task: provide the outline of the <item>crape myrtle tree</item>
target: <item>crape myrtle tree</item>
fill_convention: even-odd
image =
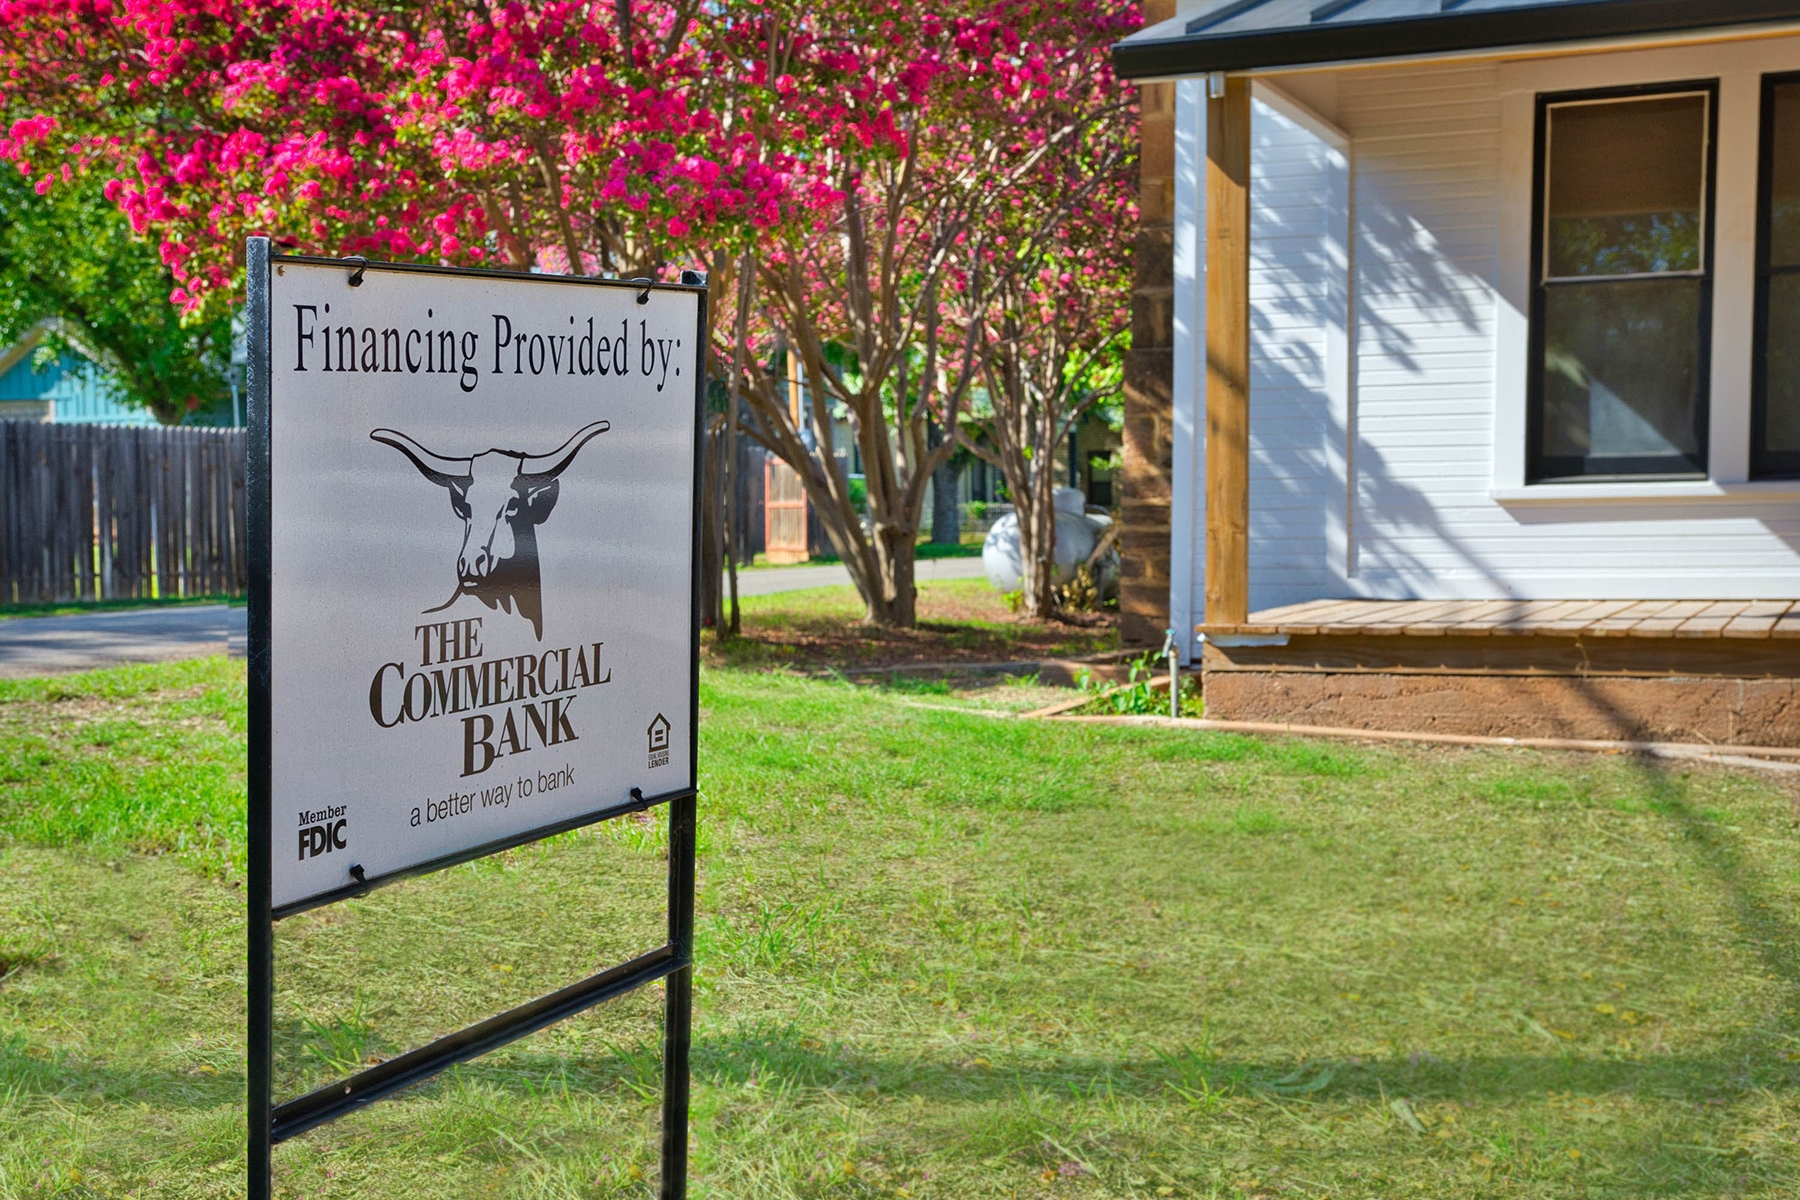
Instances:
[[[284,246],[318,253],[639,277],[704,266],[806,199],[802,164],[759,145],[732,110],[757,96],[761,81],[721,70],[695,20],[699,0],[595,3],[354,0],[0,0],[0,150],[44,193],[68,187],[72,175],[106,179],[107,194],[160,249],[184,314],[219,312],[242,278],[238,249],[247,233],[273,233]],[[727,453],[725,492],[733,495],[734,444]]]
[[[239,284],[243,237],[264,232],[307,252],[632,276],[706,264],[697,230],[723,232],[775,222],[806,190],[743,129],[728,129],[711,104],[734,81],[717,75],[704,43],[693,36],[699,2],[473,4],[456,0],[0,0],[0,151],[43,193],[81,173],[98,177],[138,231],[156,236],[184,310],[224,304]]]
[[[804,160],[760,144],[735,112],[767,90],[754,74],[734,75],[701,34],[699,0],[485,3],[443,0],[0,0],[0,150],[42,194],[93,179],[160,251],[188,326],[222,310],[242,282],[238,248],[248,234],[269,233],[286,247],[325,254],[641,277],[723,261],[755,231],[782,220],[810,196]],[[726,453],[725,495],[734,495],[735,443]]]
[[[719,38],[774,86],[773,104],[753,116],[819,172],[804,211],[772,227],[753,259],[760,351],[715,343],[716,357],[735,372],[763,443],[797,471],[829,538],[861,592],[870,623],[905,627],[915,621],[914,555],[928,480],[956,451],[955,439],[934,437],[931,428],[954,429],[987,373],[994,341],[983,332],[989,312],[1044,255],[1039,247],[1094,190],[1036,191],[1059,174],[1047,164],[1078,160],[1096,122],[1126,119],[1106,49],[1136,18],[1080,0],[1043,3],[1000,0],[944,14],[892,3],[749,7],[728,13]],[[858,511],[833,438],[832,412],[847,414],[864,468],[866,513]],[[785,372],[763,370],[778,348],[796,359],[811,399],[809,430],[790,408]]]
[[[158,248],[184,313],[222,312],[240,282],[242,238],[262,232],[309,252],[636,276],[735,264],[754,277],[746,319],[714,322],[715,369],[729,373],[756,417],[752,432],[795,467],[878,624],[913,623],[912,555],[927,477],[953,450],[952,438],[930,446],[929,422],[951,429],[986,369],[982,322],[1008,277],[1023,270],[995,216],[1019,205],[1046,161],[1069,153],[1107,70],[1107,47],[1137,19],[1086,0],[979,0],[945,16],[884,0],[859,5],[768,0],[483,3],[465,0],[0,0],[0,152],[40,194],[90,178]],[[833,452],[828,412],[847,409],[869,472],[866,529]],[[815,427],[803,437],[767,369],[776,344],[791,348],[814,397]],[[720,277],[714,304],[727,308],[737,289]],[[743,325],[746,353],[724,346]]]
[[[1084,417],[1120,393],[1129,331],[1131,231],[1135,228],[1136,163],[1132,121],[1113,118],[1086,125],[1075,154],[1043,164],[1040,182],[1030,195],[1060,194],[1077,197],[1073,204],[1055,206],[1046,225],[1028,226],[1018,239],[1017,259],[1031,268],[1006,274],[995,301],[970,317],[985,343],[983,401],[961,427],[964,444],[1002,473],[1019,521],[1022,580],[1021,613],[1038,619],[1056,612],[1054,490],[1060,477],[1059,450]],[[1008,220],[1028,224],[1035,214],[1024,204]]]

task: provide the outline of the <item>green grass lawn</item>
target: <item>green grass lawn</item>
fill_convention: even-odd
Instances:
[[[974,700],[714,669],[704,677],[693,1191],[703,1197],[1260,1197],[1791,1197],[1800,1191],[1800,865],[1793,777],[1520,751],[1378,748],[1001,719]],[[0,1197],[228,1197],[242,1195],[242,665],[215,660],[0,687]],[[619,823],[401,885],[279,926],[278,1074],[288,1094],[613,962],[659,939],[664,836],[661,816]],[[642,1197],[653,1196],[657,995],[645,993],[595,1011],[277,1149],[281,1196]]]

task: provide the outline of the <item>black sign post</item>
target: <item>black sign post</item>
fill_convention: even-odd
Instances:
[[[692,785],[650,795],[634,786],[624,798],[597,797],[585,810],[476,844],[372,873],[349,862],[343,883],[282,904],[274,902],[275,777],[273,635],[275,515],[273,473],[271,274],[286,265],[341,267],[350,288],[380,274],[430,275],[458,281],[577,284],[636,293],[639,306],[657,292],[684,292],[698,300],[692,366],[693,441],[689,611],[687,779],[695,780],[699,646],[700,459],[704,416],[705,278],[684,271],[681,285],[532,275],[278,255],[265,238],[248,242],[248,649],[248,1193],[251,1200],[270,1200],[274,1145],[605,1001],[661,979],[666,981],[660,1196],[667,1200],[686,1196],[697,789]],[[311,1092],[277,1103],[273,1094],[274,921],[299,912],[363,895],[376,887],[472,860],[585,826],[666,805],[669,819],[667,941],[638,957]],[[665,740],[669,722],[659,713]]]

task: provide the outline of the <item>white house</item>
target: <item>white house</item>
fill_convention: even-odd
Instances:
[[[1115,47],[1121,73],[1170,86],[1145,89],[1146,176],[1167,161],[1169,212],[1147,191],[1146,224],[1167,218],[1173,267],[1140,264],[1139,332],[1166,333],[1167,364],[1145,357],[1127,414],[1126,491],[1167,487],[1167,615],[1204,667],[1209,715],[1367,728],[1800,745],[1800,3],[1735,0],[1201,0]],[[1133,403],[1144,421],[1166,415],[1167,443],[1132,445]],[[1172,132],[1173,160],[1157,153],[1158,130]],[[1161,584],[1160,565],[1135,577]]]

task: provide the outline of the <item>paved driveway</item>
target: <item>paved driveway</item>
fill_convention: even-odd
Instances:
[[[815,566],[801,566],[739,570],[739,596],[758,596],[790,591],[838,585],[849,586],[852,581],[844,565],[834,563]],[[976,557],[919,560],[915,567],[916,579],[920,582],[983,577],[982,559]]]
[[[209,605],[76,614],[64,616],[0,620],[0,679],[88,670],[126,663],[166,661],[224,653],[241,656],[245,653],[246,611],[242,606]],[[840,563],[809,566],[748,570],[739,572],[739,596],[760,596],[789,591],[832,586],[850,586],[850,575]],[[919,560],[915,572],[920,582],[981,577],[983,572],[980,558]]]
[[[241,656],[245,651],[246,611],[242,606],[207,605],[89,613],[62,616],[0,620],[0,676],[9,678],[93,669],[125,663],[164,661],[225,653]]]

